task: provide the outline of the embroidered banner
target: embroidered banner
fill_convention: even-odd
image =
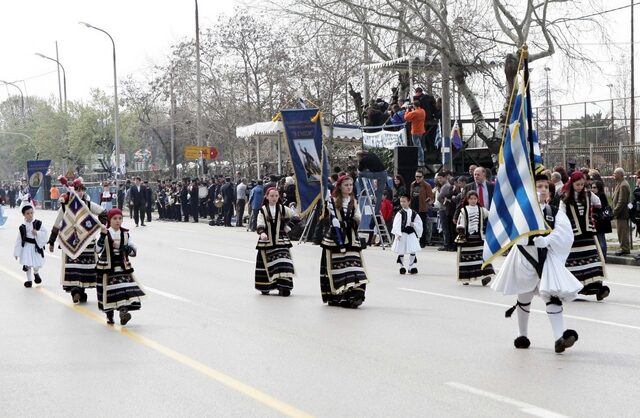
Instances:
[[[284,128],[288,153],[294,169],[296,180],[296,191],[299,204],[299,209],[301,216],[306,215],[313,207],[321,196],[321,191],[326,182],[326,174],[328,170],[328,162],[323,148],[322,137],[321,115],[318,109],[287,109],[280,112]]]
[[[100,230],[100,222],[79,197],[72,190],[69,195],[70,197],[65,210],[58,237],[58,241],[64,253],[68,255],[71,259],[76,259],[84,251],[94,238],[95,234]]]
[[[45,174],[47,173],[51,160],[27,160],[28,185],[29,189],[29,193],[32,199],[35,199],[36,194],[39,188],[42,186]]]

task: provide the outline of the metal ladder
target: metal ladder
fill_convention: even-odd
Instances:
[[[392,239],[386,226],[386,224],[382,218],[381,214],[374,214],[375,210],[375,206],[372,201],[373,185],[371,179],[362,177],[357,180],[362,182],[364,186],[358,198],[358,203],[360,206],[362,219],[365,219],[365,216],[372,216],[374,225],[373,229],[370,229],[371,222],[366,223],[366,226],[363,227],[363,222],[361,221],[358,231],[360,233],[372,233],[378,237],[382,249],[385,250],[387,246],[391,246]]]

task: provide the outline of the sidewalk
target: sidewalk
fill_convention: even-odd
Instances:
[[[615,252],[619,250],[619,244],[616,231],[614,228],[613,232],[606,235],[607,245],[607,251],[606,264],[614,264],[636,266],[640,266],[640,237],[637,236],[634,228],[633,233],[633,238],[631,251],[631,255],[620,256],[616,256]]]

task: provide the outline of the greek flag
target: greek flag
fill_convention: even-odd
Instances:
[[[485,265],[512,246],[519,238],[547,231],[547,227],[537,197],[529,150],[526,100],[524,83],[521,83],[509,121],[509,127],[500,152],[499,166],[496,184],[487,225],[483,255]]]

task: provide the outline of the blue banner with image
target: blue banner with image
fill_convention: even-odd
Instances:
[[[39,189],[44,183],[44,177],[48,171],[51,160],[28,160],[27,163],[27,182],[29,190],[29,193],[32,199],[35,199],[37,193]]]
[[[280,111],[284,128],[288,153],[295,173],[297,199],[299,203],[299,211],[301,216],[305,215],[311,210],[321,197],[322,190],[326,188],[326,174],[328,170],[328,163],[322,142],[322,133],[321,116],[318,109],[289,109]]]

